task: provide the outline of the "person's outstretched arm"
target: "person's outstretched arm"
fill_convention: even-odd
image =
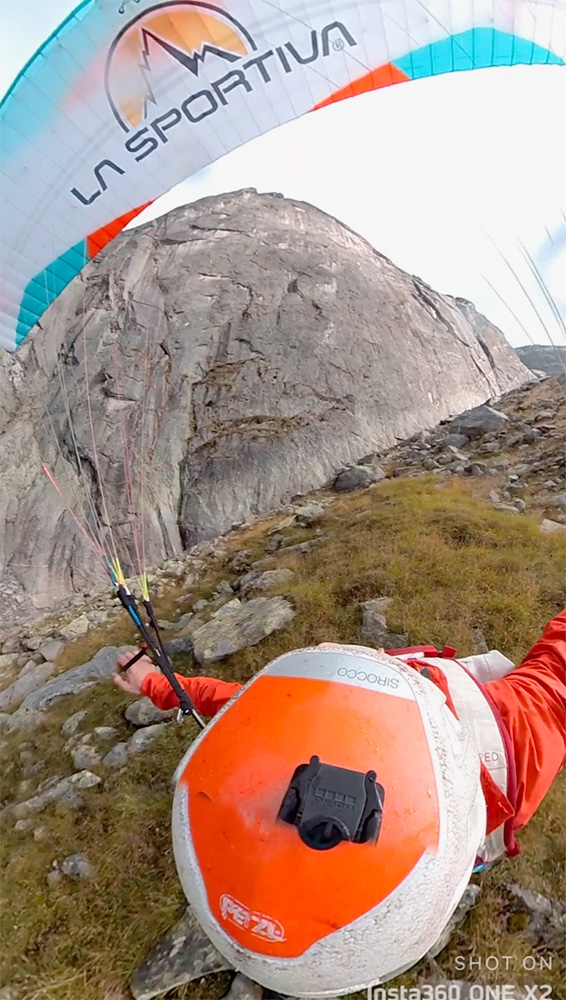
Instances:
[[[523,827],[536,811],[566,759],[566,609],[547,624],[542,636],[531,649],[521,664],[503,678],[485,685],[485,689],[494,701],[508,730],[512,743],[517,777],[516,829]]]
[[[123,673],[117,672],[113,677],[114,682],[123,690],[130,694],[148,696],[159,709],[167,709],[178,707],[179,701],[165,676],[156,670],[155,666],[149,658],[144,656]],[[180,685],[189,695],[198,714],[209,717],[213,716],[241,689],[242,685],[204,676],[189,677],[179,674],[175,674]],[[131,657],[131,653],[124,653],[117,661],[118,668],[123,667]]]

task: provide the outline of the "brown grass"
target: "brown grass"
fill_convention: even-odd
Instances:
[[[394,598],[387,620],[392,630],[409,633],[409,643],[453,644],[463,656],[473,651],[473,628],[481,628],[489,644],[517,660],[523,657],[548,620],[566,604],[564,539],[540,534],[535,519],[497,511],[471,494],[471,484],[430,479],[390,480],[364,493],[334,499],[323,520],[324,540],[306,556],[278,551],[274,563],[294,569],[297,576],[277,592],[287,595],[298,612],[290,627],[208,669],[219,676],[244,681],[271,659],[290,648],[330,640],[359,642],[360,602],[380,595]],[[176,875],[170,840],[171,777],[185,747],[196,736],[193,723],[170,727],[145,754],[131,761],[125,773],[103,772],[103,787],[86,792],[83,810],[50,807],[36,819],[47,831],[43,841],[5,827],[0,850],[3,868],[1,981],[19,984],[24,1000],[102,1000],[110,987],[124,988],[130,975],[162,933],[183,911],[184,901]],[[410,985],[420,976],[473,979],[486,984],[550,982],[559,998],[566,973],[558,955],[547,956],[554,968],[536,974],[521,969],[523,957],[536,953],[523,927],[508,921],[504,883],[512,880],[550,896],[566,899],[566,780],[562,773],[533,820],[519,837],[524,851],[518,859],[504,861],[482,876],[483,897],[449,947],[432,964],[424,963],[398,981]],[[124,739],[132,732],[122,713],[127,701],[110,682],[58,704],[36,732],[10,735],[5,739],[2,799],[18,802],[21,776],[18,751],[24,741],[47,764],[38,778],[72,773],[71,759],[62,749],[61,722],[81,707],[89,712],[82,731],[102,724],[116,726]],[[68,646],[64,667],[83,661],[103,645],[132,641],[132,633],[125,618]],[[96,873],[91,881],[47,886],[46,878],[53,861],[75,851],[86,851]],[[228,978],[222,974],[170,994],[171,1000],[213,1000],[226,990]],[[508,971],[461,971],[456,960],[470,956],[511,955],[514,962]],[[245,546],[261,557],[273,518],[230,543],[235,549]],[[209,577],[190,592],[194,599],[208,595],[226,572],[215,564]],[[179,595],[178,587],[157,603],[158,616],[167,616]],[[313,529],[292,528],[285,533],[298,542],[314,535]]]

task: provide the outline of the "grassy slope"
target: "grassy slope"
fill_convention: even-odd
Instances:
[[[390,628],[408,633],[410,643],[453,644],[463,656],[473,651],[472,628],[481,628],[489,644],[519,661],[539,635],[544,623],[566,605],[564,537],[540,535],[536,520],[495,510],[473,494],[471,483],[433,479],[390,480],[364,493],[335,499],[323,521],[324,540],[306,557],[278,552],[275,564],[295,569],[295,579],[276,592],[287,594],[299,612],[289,628],[215,666],[214,674],[243,681],[284,650],[325,640],[359,642],[360,601],[386,595],[395,598],[387,616]],[[36,819],[46,830],[46,839],[35,841],[27,834],[3,831],[1,849],[4,874],[2,892],[2,982],[21,980],[25,1000],[102,1000],[108,987],[122,985],[159,936],[183,912],[183,897],[176,878],[169,833],[170,779],[185,746],[196,734],[192,723],[172,727],[123,773],[105,775],[102,789],[86,792],[87,806],[78,812],[52,806]],[[449,948],[432,964],[422,964],[418,973],[473,980],[471,972],[457,971],[456,955],[513,955],[509,971],[474,973],[480,983],[552,982],[559,997],[566,970],[558,956],[552,956],[553,969],[542,974],[524,972],[519,965],[534,950],[521,927],[508,928],[502,883],[512,880],[553,897],[566,898],[566,779],[562,772],[535,818],[519,838],[525,852],[516,860],[502,862],[483,877],[483,897]],[[8,737],[2,798],[18,797],[19,765],[11,767],[18,745],[26,739],[47,764],[41,776],[72,773],[70,757],[62,752],[61,724],[74,710],[89,709],[82,731],[97,725],[115,725],[125,737],[132,731],[122,717],[125,699],[110,683],[66,701],[50,712],[43,727],[32,734]],[[83,849],[97,871],[94,880],[48,887],[45,879],[53,860]],[[126,621],[113,629],[100,630],[68,648],[66,666],[82,661],[102,644],[131,639]],[[169,996],[212,999],[225,992],[227,980],[223,974]],[[262,556],[269,521],[234,539],[233,549],[245,547]],[[193,597],[206,596],[225,573],[216,569]],[[312,529],[294,529],[291,533],[300,541],[312,535]],[[417,978],[413,971],[399,980],[409,985]],[[168,603],[164,601],[158,613],[167,615]]]

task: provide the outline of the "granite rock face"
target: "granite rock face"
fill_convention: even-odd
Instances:
[[[465,302],[440,295],[419,279],[406,274],[341,223],[310,205],[247,190],[204,199],[118,237],[59,295],[17,356],[0,356],[0,597],[6,605],[41,608],[104,581],[104,568],[41,467],[44,462],[78,517],[96,509],[104,536],[111,521],[121,555],[131,553],[141,529],[141,481],[143,468],[146,562],[155,566],[187,547],[230,529],[231,525],[315,489],[366,453],[390,445],[527,381],[530,375],[498,331]]]

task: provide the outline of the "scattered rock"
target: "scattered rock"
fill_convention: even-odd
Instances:
[[[127,764],[128,756],[128,744],[125,742],[119,742],[104,756],[101,762],[103,766],[112,768],[125,766]]]
[[[304,555],[308,554],[316,543],[317,539],[312,539],[302,542],[298,543],[284,546],[286,552],[292,552],[294,551]]]
[[[39,647],[38,651],[46,662],[56,662],[61,655],[65,648],[65,642],[58,640],[53,640]]]
[[[285,627],[295,617],[295,612],[287,600],[281,597],[267,598],[259,597],[242,604],[237,598],[223,606],[210,621],[200,627],[193,633],[194,655],[199,664],[206,665],[217,661],[239,650],[255,645],[275,630]]]
[[[512,899],[512,911],[509,921],[510,929],[513,929],[513,914],[527,914],[528,922],[526,927],[521,926],[517,929],[524,929],[537,946],[542,946],[559,951],[563,951],[566,938],[566,905],[562,902],[551,900],[538,893],[527,890],[515,883],[505,886]]]
[[[193,640],[191,635],[187,635],[176,638],[164,643],[164,647],[167,654],[170,656],[187,654],[193,652]],[[209,602],[204,602],[207,607]],[[202,602],[196,602],[200,604]]]
[[[566,508],[566,492],[560,492],[554,497],[550,500],[550,506],[562,508]]]
[[[110,726],[99,726],[94,728],[92,736],[99,742],[105,742],[115,738],[118,734],[118,730],[114,727]]]
[[[228,993],[224,996],[223,1000],[262,1000],[264,991],[261,985],[251,980],[241,973],[237,973],[232,982]]]
[[[442,451],[448,448],[452,447],[459,449],[470,443],[470,438],[467,434],[457,433],[451,433],[440,439],[436,446],[437,450]]]
[[[43,637],[35,636],[27,637],[22,640],[22,645],[24,649],[33,652],[37,651],[41,646],[44,641]]]
[[[76,853],[68,856],[59,864],[59,871],[65,876],[74,880],[89,879],[93,874],[93,869],[86,855],[82,853]]]
[[[12,807],[7,807],[16,819],[25,818],[34,812],[41,811],[54,801],[65,801],[69,805],[77,804],[77,794],[78,790],[85,790],[101,784],[101,778],[88,770],[82,770],[70,776],[62,779],[55,779],[54,783],[37,795]]]
[[[41,663],[44,667],[45,661],[40,660],[38,654],[34,654],[35,658],[27,659],[19,671],[18,677],[20,678],[25,676],[31,671],[35,670],[35,668]]]
[[[34,821],[31,817],[26,819],[21,819],[16,822],[14,826],[14,830],[19,833],[25,833],[33,828]]]
[[[101,754],[90,742],[90,736],[86,736],[78,746],[71,750],[71,755],[74,767],[78,770],[89,769],[101,762]]]
[[[193,620],[194,620],[195,616],[192,612],[188,612],[184,614],[176,621],[175,626],[178,630],[183,629],[190,625]]]
[[[153,740],[161,734],[166,727],[166,723],[161,723],[149,725],[137,731],[127,742],[127,751],[128,755],[133,755],[143,751]]]
[[[534,423],[539,424],[545,421],[552,421],[556,418],[557,414],[557,410],[542,410],[537,413],[534,418]]]
[[[232,968],[225,958],[216,950],[196,920],[191,909],[188,906],[183,916],[161,939],[145,961],[134,973],[130,982],[131,991],[135,1000],[149,1000],[208,974],[225,971]]]
[[[253,555],[249,549],[242,549],[229,559],[226,565],[230,572],[237,574],[240,574],[248,571],[253,560]]]
[[[89,631],[91,624],[86,613],[83,613],[66,625],[61,628],[61,635],[67,640],[72,640],[84,635]]]
[[[284,535],[277,531],[276,533],[271,536],[265,546],[265,553],[272,553],[276,551],[281,548],[285,540]]]
[[[87,710],[80,710],[69,717],[63,724],[61,730],[61,734],[67,739],[75,734],[80,724],[87,714]]]
[[[391,604],[391,598],[379,598],[371,600],[362,603],[363,617],[360,632],[360,638],[365,642],[376,648],[396,649],[407,645],[408,639],[407,634],[399,634],[389,631],[383,611]]]
[[[531,428],[524,433],[522,440],[525,443],[534,443],[538,439],[540,439],[543,435],[542,429],[536,428]]]
[[[56,869],[49,872],[46,878],[47,883],[50,888],[54,888],[59,885],[62,881],[62,873]]]
[[[483,476],[487,474],[489,470],[487,465],[483,462],[479,461],[475,461],[465,466],[464,470],[465,474],[475,476]]]
[[[15,652],[16,653],[2,653],[0,656],[0,678],[10,675],[11,671],[19,665],[19,653]]]
[[[146,727],[172,719],[176,714],[176,709],[168,710],[160,710],[148,697],[143,697],[128,705],[124,713],[125,718],[133,725],[137,727]]]
[[[472,627],[472,640],[473,638],[472,651],[473,655],[477,655],[486,653],[489,651],[489,647],[483,632],[479,627]]]
[[[22,644],[19,636],[15,635],[5,639],[1,647],[1,655],[16,653],[17,654],[21,652]]]
[[[336,492],[348,492],[366,488],[370,485],[386,478],[386,474],[383,469],[364,466],[355,466],[340,472],[333,482],[332,487]]]
[[[268,529],[267,533],[268,537],[270,537],[281,532],[285,529],[291,527],[295,524],[295,519],[294,514],[291,514],[285,518],[285,519],[269,529]]]
[[[560,523],[551,519],[543,518],[539,525],[540,532],[547,534],[566,530],[566,524]]]
[[[295,577],[295,573],[289,569],[283,568],[264,571],[262,574],[252,573],[247,574],[239,581],[239,591],[244,595],[251,591],[264,591],[272,589],[286,583]]]
[[[297,524],[305,527],[309,527],[317,523],[324,514],[326,509],[320,504],[312,503],[299,507],[296,511],[294,516]]]
[[[33,662],[16,680],[0,693],[0,711],[11,713],[18,708],[27,696],[38,689],[43,687],[45,683],[53,674],[55,667],[53,663],[43,663],[38,665]]]

